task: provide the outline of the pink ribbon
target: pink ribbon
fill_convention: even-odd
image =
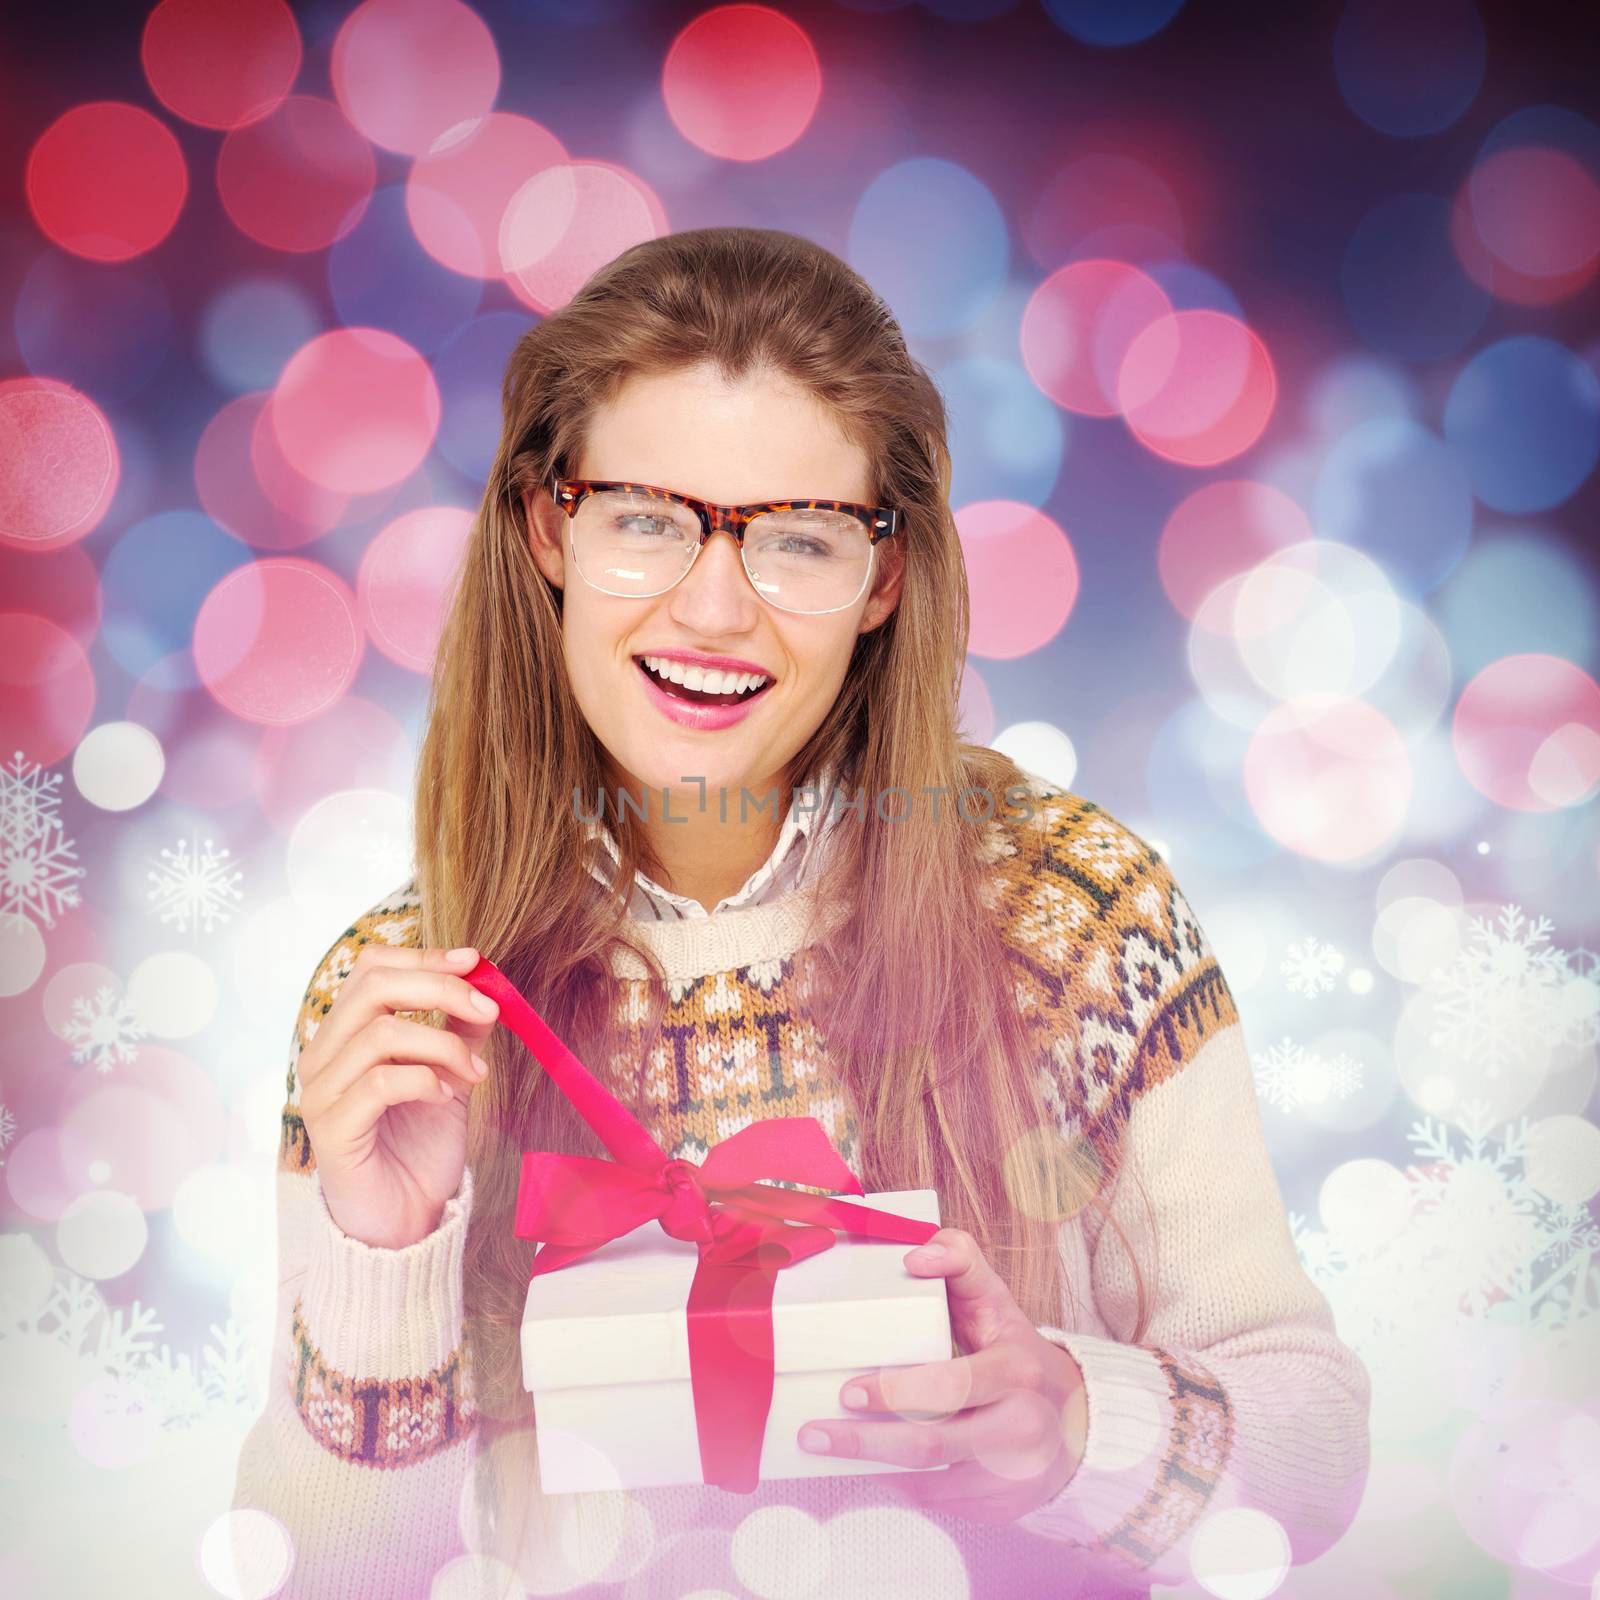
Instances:
[[[541,1241],[529,1278],[566,1267],[653,1218],[673,1238],[696,1244],[699,1257],[686,1308],[693,1395],[704,1482],[745,1494],[754,1490],[774,1384],[772,1303],[777,1271],[831,1247],[837,1230],[867,1238],[920,1245],[938,1232],[938,1225],[883,1210],[761,1182],[766,1177],[862,1195],[864,1190],[815,1117],[780,1117],[753,1122],[714,1146],[702,1163],[669,1157],[644,1126],[589,1072],[496,966],[484,957],[465,979],[500,1005],[500,1019],[520,1038],[612,1154],[613,1160],[525,1150],[514,1219],[516,1236]]]

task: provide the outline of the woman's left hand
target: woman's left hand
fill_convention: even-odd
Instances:
[[[1086,1415],[1080,1369],[1069,1352],[1040,1335],[967,1231],[946,1227],[904,1257],[908,1269],[917,1275],[946,1277],[953,1331],[967,1354],[952,1360],[878,1370],[850,1380],[841,1390],[840,1405],[854,1417],[807,1422],[801,1431],[802,1447],[815,1429],[827,1437],[820,1452],[885,1461],[916,1468],[945,1468],[881,1475],[916,1503],[979,1522],[1010,1522],[1054,1497],[1076,1472],[1085,1447]],[[938,1246],[937,1259],[921,1254]]]

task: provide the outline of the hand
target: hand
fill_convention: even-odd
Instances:
[[[477,1052],[495,1025],[499,1007],[460,976],[479,964],[475,949],[455,959],[439,948],[422,950],[371,943],[363,945],[329,1012],[298,1058],[299,1108],[330,1214],[345,1234],[375,1247],[402,1249],[434,1232],[465,1171],[468,1096],[488,1071]],[[444,1029],[396,1016],[395,1012],[444,1011]]]
[[[944,1470],[880,1475],[912,1502],[979,1522],[1010,1522],[1054,1497],[1076,1473],[1086,1442],[1086,1413],[1081,1371],[1069,1352],[1041,1336],[967,1231],[945,1227],[904,1258],[907,1269],[918,1275],[941,1275],[947,1279],[953,1332],[968,1354],[952,1360],[878,1370],[852,1379],[841,1389],[841,1408],[859,1413],[851,1420],[821,1419],[804,1425],[802,1438],[816,1428],[827,1436],[826,1452],[925,1468],[944,1463]],[[929,1261],[918,1252],[942,1245],[940,1259]],[[858,1404],[850,1393],[857,1385],[866,1392]]]

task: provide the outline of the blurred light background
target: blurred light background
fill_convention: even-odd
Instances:
[[[1163,850],[1211,938],[1242,1009],[1276,1167],[1301,1255],[1374,1375],[1374,1473],[1352,1532],[1319,1563],[1285,1572],[1273,1540],[1196,1574],[1192,1593],[1573,1598],[1600,1594],[1600,1131],[1594,1116],[1600,1017],[1600,492],[1600,47],[1592,8],[1526,0],[1280,5],[1171,0],[841,0],[723,7],[621,0],[378,0],[289,7],[277,0],[168,0],[153,8],[56,4],[9,17],[1,60],[0,355],[0,1594],[268,1595],[290,1556],[278,1534],[258,1574],[228,1569],[232,1458],[263,1396],[275,1289],[272,1182],[290,1030],[308,972],[341,927],[410,873],[410,773],[441,611],[498,435],[501,370],[515,339],[621,249],[658,233],[731,221],[803,232],[845,257],[883,293],[947,399],[973,605],[966,731],[1104,806]],[[781,1574],[706,1574],[728,1594],[787,1594]]]

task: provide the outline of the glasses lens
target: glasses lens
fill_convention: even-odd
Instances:
[[[821,508],[802,507],[787,511],[762,513],[750,522],[744,540],[746,565],[757,590],[772,603],[798,612],[823,612],[850,605],[862,589],[871,560],[871,542],[863,522],[848,513]]]
[[[744,540],[745,564],[755,587],[771,604],[797,612],[820,612],[843,608],[859,596],[870,566],[872,545],[864,525],[852,514],[803,506],[789,511],[761,513],[748,524]],[[683,576],[699,551],[700,523],[694,512],[680,504],[638,491],[606,490],[586,495],[573,520],[572,540],[582,576],[597,589],[620,596],[645,597],[665,591]]]
[[[575,553],[584,578],[602,591],[620,595],[647,596],[663,591],[683,575],[699,546],[700,528],[698,517],[684,505],[639,492],[609,490],[588,494],[574,516],[572,534]]]

